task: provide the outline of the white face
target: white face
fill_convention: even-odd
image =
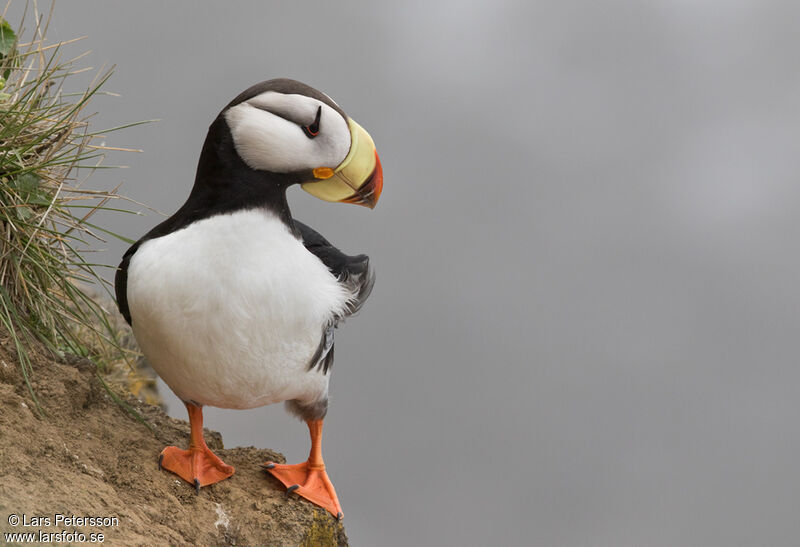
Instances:
[[[294,172],[322,167],[336,168],[345,158],[350,150],[351,138],[349,127],[345,119],[331,107],[313,98],[297,94],[286,94],[268,91],[233,107],[226,111],[225,118],[232,134],[235,147],[239,155],[248,166],[254,169],[282,173]],[[302,127],[313,124],[320,108],[319,131],[312,139]]]

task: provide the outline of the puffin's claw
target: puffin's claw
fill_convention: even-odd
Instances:
[[[317,467],[312,469],[307,461],[302,463],[290,465],[286,464],[276,464],[268,472],[285,486],[287,498],[292,493],[305,499],[327,510],[333,518],[338,518],[342,510],[334,489],[324,469]]]
[[[158,462],[158,470],[160,471],[163,469],[162,464],[164,458],[164,454],[163,453],[159,455]]]
[[[343,516],[343,514],[340,510],[336,516],[337,521],[338,520],[342,520]]]
[[[275,464],[271,462],[265,464],[261,464],[261,467],[266,470],[273,469],[275,466]]]
[[[175,447],[167,447],[162,452],[159,463],[161,469],[173,472],[190,484],[199,492],[201,487],[210,485],[230,477],[234,472],[234,468],[226,464],[205,446],[201,448],[191,448],[187,450],[182,450]]]
[[[266,470],[286,488],[287,497],[292,491],[314,504],[327,510],[333,517],[338,519],[342,518],[342,510],[334,488],[326,472],[321,453],[321,439],[323,420],[306,420],[311,437],[311,450],[307,461],[299,464],[273,464],[273,462],[266,462],[272,465]]]

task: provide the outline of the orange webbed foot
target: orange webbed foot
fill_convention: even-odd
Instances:
[[[335,518],[341,519],[343,515],[335,490],[326,472],[324,467],[310,466],[308,462],[297,464],[278,464],[269,462],[263,465],[266,471],[276,478],[287,487],[287,495],[293,492],[330,512]]]
[[[169,446],[164,449],[159,456],[159,469],[166,469],[174,473],[195,487],[198,493],[201,487],[213,484],[229,477],[234,474],[234,468],[226,464],[208,448],[204,441],[202,407],[196,403],[185,402],[189,417],[190,427],[190,445],[188,450],[182,450],[174,446]]]
[[[234,474],[234,467],[226,464],[207,447],[193,447],[188,450],[182,450],[174,446],[167,446],[159,456],[159,467],[172,472],[194,486],[198,492],[202,486],[207,486],[223,480]]]

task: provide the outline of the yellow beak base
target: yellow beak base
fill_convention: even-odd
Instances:
[[[312,195],[327,202],[345,202],[361,204],[372,207],[376,203],[382,187],[382,173],[380,164],[372,138],[361,126],[351,119],[347,119],[351,135],[351,147],[348,154],[339,166],[332,170],[324,167],[313,169],[316,180],[302,183],[301,188]],[[381,187],[376,190],[376,184]]]

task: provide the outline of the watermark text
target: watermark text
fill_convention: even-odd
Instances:
[[[106,530],[79,531],[74,529],[75,527],[86,528],[111,528],[119,526],[119,518],[115,516],[85,515],[77,515],[61,513],[57,513],[42,515],[33,515],[25,513],[13,513],[8,515],[7,523],[16,530],[3,533],[3,538],[6,543],[68,543],[72,544],[85,543],[103,543],[108,535]],[[47,530],[43,528],[56,528],[56,530]]]

